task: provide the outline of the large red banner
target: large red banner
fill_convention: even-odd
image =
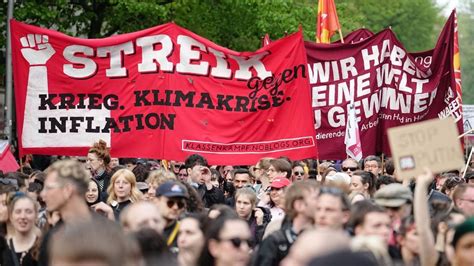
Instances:
[[[254,52],[236,52],[219,46],[191,32],[171,23],[141,31],[102,39],[82,39],[70,37],[58,32],[11,21],[18,136],[21,153],[85,155],[90,145],[101,138],[110,144],[112,156],[125,157],[160,158],[182,160],[191,153],[201,153],[213,164],[254,164],[260,157],[285,155],[293,159],[314,158],[317,153],[308,79],[307,63],[302,33],[298,32]]]
[[[459,55],[455,56],[455,38],[456,28],[455,13],[453,12],[446,24],[433,50],[417,53],[410,53],[405,50],[392,31],[388,29],[374,35],[367,31],[359,31],[353,34],[350,43],[336,43],[328,45],[306,42],[309,76],[311,86],[312,100],[320,159],[339,159],[346,158],[344,139],[350,101],[354,101],[364,157],[381,152],[390,155],[387,134],[388,128],[434,118],[454,117],[460,132],[462,132],[462,118],[460,80],[456,75],[459,71]]]

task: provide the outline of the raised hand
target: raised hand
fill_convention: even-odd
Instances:
[[[45,65],[47,61],[51,58],[55,51],[52,46],[48,41],[48,35],[33,34],[29,34],[25,37],[21,37],[20,41],[23,47],[21,50],[22,55],[28,62],[31,66],[40,65]]]

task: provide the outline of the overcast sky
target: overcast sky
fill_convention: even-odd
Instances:
[[[441,7],[447,4],[447,5],[443,11],[443,15],[444,14],[447,16],[451,13],[452,9],[456,8],[458,3],[458,0],[436,0],[436,1],[440,7],[441,5]]]

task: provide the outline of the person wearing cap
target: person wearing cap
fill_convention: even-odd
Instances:
[[[156,198],[153,200],[158,207],[166,223],[163,233],[164,239],[166,239],[167,244],[170,249],[170,251],[176,254],[178,250],[177,249],[177,238],[179,227],[179,218],[185,209],[185,201],[188,197],[188,192],[185,186],[177,181],[167,181],[159,186],[156,191]]]
[[[185,161],[190,183],[197,190],[200,197],[206,208],[210,208],[212,205],[225,203],[225,200],[223,192],[212,184],[211,179],[212,175],[210,169],[209,169],[207,160],[199,154],[193,154],[188,157]]]
[[[458,226],[456,228],[453,239],[452,244],[455,250],[454,252],[453,265],[459,266],[470,265],[474,265],[474,217],[471,217]]]
[[[282,177],[275,177],[268,188],[267,197],[262,197],[258,204],[259,207],[264,207],[270,209],[272,220],[279,219],[283,218],[285,214],[284,208],[285,204],[285,194],[286,188],[292,183],[289,179]]]
[[[400,226],[401,220],[406,217],[411,213],[413,199],[413,195],[409,188],[401,184],[397,183],[393,183],[380,188],[374,195],[374,200],[376,204],[385,208],[386,208],[391,219],[392,229],[393,230],[391,238],[389,242],[390,245],[396,245],[397,241],[395,237],[395,232],[397,232]]]

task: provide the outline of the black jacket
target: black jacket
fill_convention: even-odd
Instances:
[[[262,225],[257,225],[257,223],[256,219],[254,215],[254,210],[252,213],[248,221],[247,221],[253,237],[253,247],[261,243],[266,228],[271,219],[271,213],[269,209],[264,207],[256,207],[260,209],[261,209],[264,215],[263,216],[263,221]]]
[[[292,223],[288,221],[284,221],[280,230],[274,232],[267,237],[261,243],[256,250],[254,250],[252,261],[252,265],[256,266],[263,265],[274,266],[272,265],[278,266],[283,259],[288,255],[290,248],[297,238],[297,234],[294,233],[292,229]]]
[[[207,190],[207,188],[205,184],[200,184],[197,189],[197,191],[199,194],[203,203],[205,208],[210,208],[212,205],[217,204],[224,204],[225,202],[224,194],[223,193],[220,189],[213,186],[210,190]]]

